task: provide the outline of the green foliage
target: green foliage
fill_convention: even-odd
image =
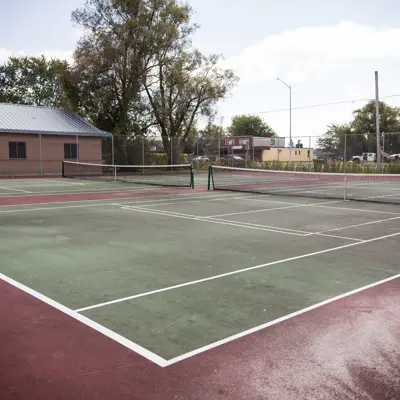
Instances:
[[[364,152],[376,152],[376,137],[375,102],[371,101],[362,108],[358,109],[353,112],[353,120],[347,124],[340,125],[334,124],[330,125],[323,137],[319,138],[317,144],[325,151],[339,155],[344,155],[345,141],[346,134],[346,154],[349,159],[356,155],[360,155]],[[400,134],[390,134],[390,132],[400,132],[400,108],[390,106],[383,102],[380,102],[380,132],[385,134],[385,150],[391,153],[395,153],[400,152]]]
[[[75,55],[78,86],[81,97],[80,105],[100,127],[107,126],[109,130],[118,133],[146,134],[150,131],[157,132],[162,136],[165,149],[169,156],[176,159],[178,154],[171,155],[171,138],[189,138],[198,116],[212,118],[215,104],[226,96],[237,80],[232,71],[222,70],[218,67],[220,56],[205,56],[191,46],[191,37],[198,27],[191,22],[192,11],[190,7],[178,0],[152,0],[132,1],[86,0],[85,5],[73,13],[73,21],[87,32],[79,43]],[[182,149],[176,147],[177,154]]]
[[[269,136],[274,137],[278,135],[276,133],[261,117],[252,115],[241,115],[233,118],[231,126],[228,129],[229,133],[234,136],[244,136],[265,137]]]
[[[10,57],[6,63],[0,67],[0,102],[33,105],[55,107],[64,107],[69,108],[69,101],[66,86],[69,70],[69,66],[67,62],[54,59],[48,60],[44,57],[28,57]]]
[[[225,136],[224,128],[221,126],[213,124],[209,123],[204,130],[200,131],[200,136],[203,138],[221,138]]]

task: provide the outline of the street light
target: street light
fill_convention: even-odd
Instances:
[[[290,149],[289,156],[290,163],[292,160],[292,86],[286,83],[286,82],[279,78],[277,78],[277,80],[283,83],[289,90],[289,110],[290,114],[289,119],[289,137],[290,141],[289,145]]]

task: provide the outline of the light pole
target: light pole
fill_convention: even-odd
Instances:
[[[279,78],[277,78],[277,80],[283,83],[289,90],[289,114],[290,112],[289,119],[289,141],[290,139],[289,148],[290,146],[289,155],[289,160],[291,163],[292,159],[292,86],[286,83],[286,82]]]

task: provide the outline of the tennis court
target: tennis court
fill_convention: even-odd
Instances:
[[[327,310],[334,315],[336,304],[372,290],[385,295],[391,286],[392,300],[399,304],[400,292],[399,277],[400,209],[396,203],[342,201],[338,199],[299,197],[278,193],[272,195],[224,191],[206,191],[207,175],[198,175],[194,190],[189,188],[170,188],[150,187],[149,182],[133,184],[92,179],[59,179],[4,180],[0,182],[0,253],[2,257],[1,279],[41,300],[77,321],[99,332],[158,367],[168,370],[187,361],[193,363],[205,354],[208,361],[228,347],[239,366],[245,339],[259,333],[273,341],[274,330],[291,320],[308,327],[314,311]],[[263,398],[248,378],[246,368],[233,374],[230,360],[230,385],[248,385],[249,399]],[[191,397],[171,391],[171,398],[201,398],[193,383]],[[391,328],[399,332],[400,318],[390,321]],[[390,331],[382,326],[381,339],[386,341]],[[233,398],[225,391],[214,398]],[[397,185],[389,198],[397,198]]]

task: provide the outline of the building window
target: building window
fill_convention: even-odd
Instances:
[[[25,159],[26,157],[26,143],[24,142],[9,142],[9,158],[16,158]]]
[[[64,158],[67,159],[77,159],[78,157],[78,148],[77,144],[73,143],[67,143],[65,144],[64,145]]]
[[[308,158],[310,158],[310,150],[308,150],[307,155]]]

